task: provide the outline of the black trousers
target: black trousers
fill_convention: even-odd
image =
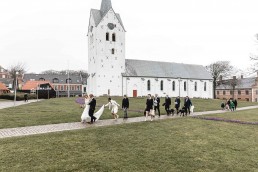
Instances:
[[[158,111],[159,117],[160,115],[160,106],[154,106],[155,113],[157,109]]]
[[[181,106],[177,105],[175,107],[177,111],[177,115],[179,112],[179,107]]]
[[[93,123],[96,119],[97,118],[92,115],[94,115],[94,111],[96,110],[90,109],[89,110],[89,115],[91,118],[91,123]]]
[[[190,115],[190,106],[189,106],[187,107],[186,108],[186,116],[188,111],[189,115]]]
[[[165,106],[165,110],[166,110],[168,116],[170,113],[170,106]]]

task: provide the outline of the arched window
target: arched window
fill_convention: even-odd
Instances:
[[[163,82],[164,84],[163,80],[161,80],[160,85],[160,90],[163,91]]]
[[[208,83],[204,82],[204,91],[207,91],[207,84]]]
[[[173,81],[172,84],[172,90],[175,91],[175,81]]]
[[[185,92],[187,88],[186,83],[185,81],[184,83],[184,90]]]
[[[53,81],[53,83],[59,83],[59,79],[58,78],[54,78]]]
[[[151,89],[151,83],[149,79],[147,82],[147,90],[150,91]]]
[[[111,51],[112,54],[115,54],[115,50],[114,47]]]
[[[107,31],[106,36],[106,41],[109,41],[109,33]]]
[[[72,80],[69,78],[70,79],[66,79],[66,83],[72,83]]]
[[[115,42],[116,42],[116,34],[114,32],[112,35],[112,41]]]
[[[197,82],[195,82],[194,90],[197,91]]]

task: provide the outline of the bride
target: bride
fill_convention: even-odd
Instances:
[[[91,101],[90,97],[87,95],[85,95],[85,107],[83,112],[81,116],[81,121],[82,123],[89,122],[91,121],[91,117],[89,115],[89,110],[90,106],[89,104]],[[104,109],[104,104],[95,114],[94,112],[94,116],[97,118],[96,121],[99,120],[99,119],[103,113]]]

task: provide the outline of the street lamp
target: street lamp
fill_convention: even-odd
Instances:
[[[14,107],[16,105],[16,101],[17,87],[17,75],[20,73],[16,72],[15,75],[15,87],[14,94],[15,92],[14,99]]]

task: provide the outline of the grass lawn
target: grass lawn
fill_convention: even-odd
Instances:
[[[207,117],[216,117],[226,119],[234,120],[238,120],[248,122],[258,122],[258,116],[257,109],[253,109],[249,110],[241,111],[229,112],[225,114],[220,114],[204,115]]]
[[[79,105],[75,103],[75,98],[59,98],[57,99],[51,99],[33,103],[26,105],[4,109],[0,110],[0,128],[9,128],[29,126],[50,124],[65,123],[72,122],[76,122],[80,121],[80,117],[84,109],[79,108]],[[192,102],[195,107],[195,111],[203,111],[216,110],[220,109],[221,100],[199,99],[193,99]],[[145,106],[145,98],[130,98],[130,110],[134,111],[129,111],[129,117],[133,117],[142,116],[144,112],[139,112],[139,110],[144,110]],[[104,113],[100,119],[109,119],[113,117],[107,107]],[[100,106],[107,103],[107,97],[101,97],[97,99],[97,105]],[[239,107],[249,106],[253,105],[257,105],[257,103],[243,102],[239,102]],[[120,105],[122,101],[122,97],[116,97],[114,98]],[[165,114],[164,106],[160,106],[161,114]],[[124,113],[120,110],[118,114],[122,117]],[[161,99],[161,104],[164,103],[164,98]],[[174,102],[174,99],[171,100]]]
[[[178,171],[189,172],[196,171],[241,172],[258,171],[258,126],[248,125],[243,125],[221,122],[208,121],[190,118],[178,118],[158,121],[138,123],[96,128],[90,128],[82,130],[64,132],[49,134],[16,138],[0,139],[0,167],[1,171],[86,171],[106,172],[110,171],[125,172],[156,172]]]

